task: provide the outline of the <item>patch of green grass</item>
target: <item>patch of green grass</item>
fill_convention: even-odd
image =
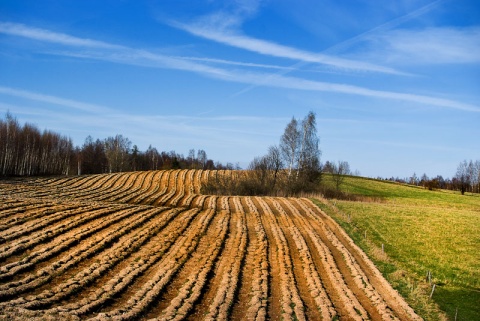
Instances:
[[[454,320],[457,309],[457,320],[480,320],[480,225],[480,195],[476,194],[462,195],[449,191],[429,191],[419,187],[355,177],[346,177],[341,189],[342,192],[363,197],[369,202],[358,202],[337,200],[327,205],[318,205],[339,223],[359,246],[371,257],[385,276],[392,284],[426,320],[442,320],[441,313],[436,312],[435,303],[447,314],[450,320]],[[432,282],[437,285],[431,301],[429,298],[432,286],[424,279],[429,270],[432,275]],[[324,179],[324,184],[329,184],[328,174]],[[382,243],[385,251],[381,251]]]
[[[457,321],[479,320],[480,308],[480,293],[479,289],[451,286],[440,286],[435,289],[433,298],[446,312],[453,321],[457,314]]]

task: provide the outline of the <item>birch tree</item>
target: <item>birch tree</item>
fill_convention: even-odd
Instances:
[[[309,177],[311,173],[320,172],[320,160],[319,139],[317,135],[316,124],[316,116],[311,110],[308,115],[303,119],[301,126],[301,139],[300,148],[297,172],[297,176],[302,172],[307,173]]]
[[[288,167],[288,176],[290,177],[293,169],[295,168],[295,164],[297,160],[298,150],[299,147],[300,133],[298,129],[298,124],[297,119],[293,118],[289,123],[285,129],[284,133],[281,137],[280,142],[280,150],[283,158]]]
[[[105,153],[108,161],[109,171],[110,173],[115,172],[120,172],[125,170],[128,164],[128,157],[130,149],[131,143],[129,139],[118,134],[114,137],[108,137],[105,141]]]
[[[458,183],[458,188],[460,189],[462,196],[466,192],[470,184],[471,178],[469,174],[468,168],[468,164],[466,160],[465,160],[459,164],[457,168],[457,171],[455,177],[456,178]]]
[[[199,163],[201,169],[206,169],[206,165],[208,158],[207,160],[207,155],[205,151],[201,149],[197,151],[197,160]]]

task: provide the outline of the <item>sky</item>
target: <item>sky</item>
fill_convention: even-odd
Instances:
[[[408,177],[415,173],[419,175],[453,177],[461,160],[480,160],[480,5],[478,0],[344,0],[269,0],[187,0],[82,0],[0,0],[0,115],[13,114],[21,124],[27,122],[72,138],[75,145],[81,146],[88,135],[101,139],[121,133],[144,151],[151,145],[162,151],[172,151],[186,155],[190,149],[204,149],[209,158],[225,163],[229,162],[245,168],[254,157],[264,155],[270,145],[277,145],[288,122],[294,117],[300,120],[311,110],[316,114],[322,161],[346,161],[364,177]]]

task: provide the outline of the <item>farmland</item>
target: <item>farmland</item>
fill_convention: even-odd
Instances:
[[[68,178],[38,178],[13,180],[0,182],[0,218],[2,222],[0,234],[0,315],[13,319],[118,320],[136,319],[145,320],[212,320],[216,319],[287,320],[377,320],[386,319],[417,320],[421,319],[389,285],[367,257],[337,225],[308,199],[200,195],[201,183],[218,172],[195,170],[171,170],[93,175]],[[220,175],[233,175],[230,171]]]
[[[341,191],[357,198],[358,201],[340,200],[318,203],[326,212],[338,222],[375,262],[387,279],[394,285],[426,320],[441,320],[437,310],[445,311],[450,320],[480,320],[480,282],[480,262],[478,252],[480,245],[480,195],[471,193],[462,196],[459,192],[440,190],[428,190],[421,187],[355,177],[346,177]],[[326,175],[323,182],[328,185],[331,178]],[[436,285],[431,300],[432,286]],[[431,277],[427,280],[428,272]]]

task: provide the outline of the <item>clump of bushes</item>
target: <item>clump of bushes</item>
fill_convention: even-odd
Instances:
[[[201,194],[221,195],[258,196],[298,196],[307,193],[321,193],[320,183],[321,177],[321,172],[299,173],[290,173],[286,170],[274,171],[256,169],[256,170],[219,171],[212,177],[202,184],[201,189]]]
[[[320,184],[321,174],[319,139],[317,135],[315,115],[312,111],[300,122],[294,118],[287,124],[284,133],[281,137],[279,146],[270,146],[266,155],[256,158],[251,162],[247,171],[231,171],[218,173],[215,177],[208,180],[202,187],[201,193],[223,195],[258,195],[281,196],[294,196],[306,193],[313,193],[317,191]]]

